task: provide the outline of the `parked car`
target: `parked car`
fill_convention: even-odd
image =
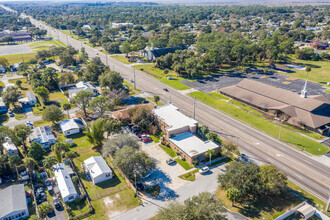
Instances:
[[[61,208],[61,204],[59,200],[58,199],[54,199],[53,203],[54,201],[54,205],[56,209],[60,209]]]
[[[201,168],[199,171],[200,174],[202,174],[206,173],[210,170],[208,166]]]
[[[149,137],[145,137],[147,138],[143,138],[142,141],[144,143],[146,143],[151,141],[153,140]]]
[[[49,183],[46,183],[47,191],[48,189],[49,194],[53,194],[53,186],[51,182],[47,182]]]
[[[137,182],[136,185],[137,190],[140,191],[144,191],[145,188],[143,183],[141,182]]]
[[[27,121],[26,124],[26,126],[33,128],[33,124],[29,121]]]
[[[166,88],[163,88],[164,91],[168,92],[170,91]]]
[[[166,160],[166,163],[169,165],[175,162],[175,160],[171,158],[170,158]]]
[[[9,113],[10,118],[11,117],[14,117],[15,116],[14,113]]]

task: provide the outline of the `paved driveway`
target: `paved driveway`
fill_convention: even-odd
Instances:
[[[158,146],[159,143],[152,143],[147,144],[143,144],[142,149],[152,158],[153,158],[156,163],[156,169],[153,171],[152,176],[146,179],[145,183],[150,186],[158,184],[160,185],[161,189],[159,197],[156,199],[161,200],[171,199],[177,197],[175,190],[179,188],[188,183],[188,181],[182,180],[178,176],[188,172],[177,163],[175,163],[168,165],[165,160],[171,157]]]

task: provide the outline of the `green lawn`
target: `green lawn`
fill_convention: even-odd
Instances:
[[[153,141],[153,142],[158,143],[159,143],[160,139],[160,137],[156,135],[150,135],[150,136]]]
[[[0,83],[0,92],[5,86],[5,85],[1,80]]]
[[[9,83],[11,83],[15,84],[17,80],[21,80],[22,81],[21,88],[18,88],[18,89],[21,93],[21,97],[25,97],[25,93],[28,91],[32,91],[32,87],[31,86],[27,80],[26,78],[21,78],[17,79],[13,79],[9,80]]]
[[[154,67],[154,64],[142,64],[138,65],[134,65],[133,67],[137,69],[145,72],[154,77],[159,79],[162,82],[174,88],[174,89],[181,90],[189,89],[190,87],[180,83],[180,81],[185,80],[187,80],[185,78],[181,77],[178,76],[178,74],[171,70],[170,70],[168,74],[165,75],[163,70]],[[167,77],[171,77],[173,79],[169,80],[167,79]]]
[[[35,52],[33,53],[20,54],[10,55],[0,56],[0,58],[4,58],[8,59],[8,61],[10,65],[12,64],[25,62],[33,58],[35,58],[36,53]]]
[[[169,147],[167,147],[163,145],[159,145],[159,147],[163,149],[169,156],[173,158],[173,157],[177,156],[175,151]]]
[[[220,99],[227,100],[229,100],[229,97],[223,95],[216,92],[213,92],[209,93],[209,94],[216,97]]]
[[[293,64],[295,64],[301,66],[310,66],[312,70],[309,74],[308,80],[316,83],[325,84],[330,81],[330,62],[328,61],[311,61],[295,59],[295,55],[291,55],[292,60],[288,63]],[[306,71],[293,69],[294,73],[281,73],[283,74],[297,78],[299,78],[305,80],[306,78]]]
[[[175,161],[181,165],[185,170],[189,170],[193,168],[187,161],[184,161],[178,158],[176,158]]]
[[[183,179],[184,180],[191,181],[195,181],[195,173],[196,173],[200,170],[198,169],[200,168],[196,169],[192,171],[185,174],[179,176],[179,178]]]
[[[330,89],[329,89],[324,92],[329,93],[330,93]]]
[[[27,116],[28,115],[24,114],[15,113],[15,119],[18,120],[22,120],[27,118]]]
[[[128,58],[125,57],[125,55],[114,55],[110,57],[113,58],[125,64],[131,64],[131,63]]]
[[[323,210],[325,210],[326,206],[326,203],[321,200],[315,196],[306,191],[290,181],[288,181],[288,188],[289,188],[299,194],[305,198],[309,201],[316,205],[318,207]],[[330,208],[328,211],[327,209],[327,214],[330,215]]]
[[[235,107],[223,101],[204,93],[200,92],[193,92],[188,95],[195,97],[201,101],[214,108],[220,110],[237,118],[249,124],[270,134],[278,138],[279,132],[279,126],[271,122],[254,115],[250,114],[243,110]],[[291,143],[297,147],[315,155],[320,155],[324,154],[330,150],[325,146],[317,142],[310,139],[290,130],[286,129],[282,129],[281,136],[281,140]]]

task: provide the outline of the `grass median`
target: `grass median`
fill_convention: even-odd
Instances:
[[[188,94],[192,97],[196,97],[197,99],[214,108],[222,111],[243,121],[249,124],[270,134],[275,137],[279,137],[279,130],[280,130],[279,126],[271,122],[249,113],[241,109],[231,105],[222,100],[220,100],[207,94],[198,91],[194,92]],[[282,128],[281,135],[281,140],[289,143],[295,146],[312,154],[317,155],[322,155],[328,152],[329,148],[317,142],[312,140],[286,128]]]

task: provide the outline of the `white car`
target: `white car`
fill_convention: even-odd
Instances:
[[[209,171],[210,170],[208,166],[201,168],[199,171],[200,174],[203,174]]]

